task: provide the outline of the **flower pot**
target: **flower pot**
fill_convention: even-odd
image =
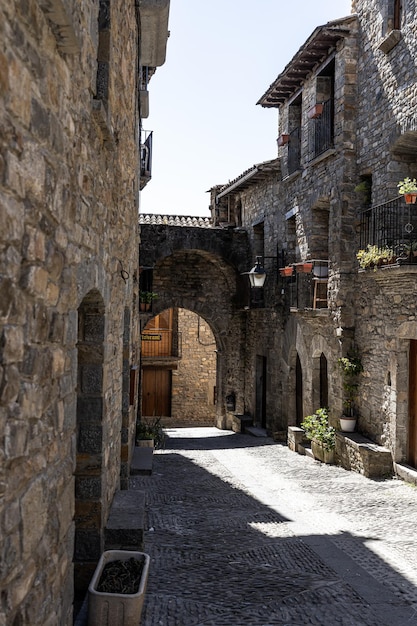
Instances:
[[[151,305],[150,303],[140,302],[140,311],[149,311],[151,307]]]
[[[296,264],[296,271],[299,273],[309,273],[312,271],[313,267],[313,263],[309,263],[305,262],[307,263],[302,263]]]
[[[339,418],[341,430],[343,432],[354,432],[354,431],[356,427],[357,417],[353,417],[345,416],[344,415]]]
[[[404,194],[405,202],[408,204],[415,204],[417,199],[417,190],[414,192],[406,193]]]
[[[137,441],[137,445],[140,447],[149,447],[154,448],[154,439],[140,439]]]
[[[290,266],[282,268],[279,269],[281,276],[288,277],[288,276],[292,276],[293,272],[293,268]]]
[[[324,107],[323,103],[317,103],[309,109],[307,113],[309,119],[315,119],[321,116]]]
[[[277,142],[279,147],[281,147],[285,145],[289,142],[290,135],[288,134],[283,134],[279,136]]]
[[[325,463],[330,464],[334,463],[334,449],[329,450],[325,449],[321,442],[312,439],[311,445],[311,449],[313,453],[315,459]]]
[[[139,626],[149,572],[150,556],[141,552],[119,550],[110,550],[104,552],[99,561],[88,589],[88,626]],[[101,592],[97,590],[103,570],[107,564],[116,561],[127,561],[132,558],[143,563],[142,573],[137,592],[131,594],[127,593],[119,593]]]

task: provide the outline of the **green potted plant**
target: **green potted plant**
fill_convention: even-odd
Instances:
[[[397,185],[400,194],[403,195],[407,204],[415,204],[417,197],[417,181],[414,177],[412,180],[409,176],[400,181]]]
[[[395,260],[394,251],[388,247],[380,248],[375,245],[368,244],[366,249],[359,250],[356,256],[359,262],[359,265],[362,269],[373,268],[375,272],[378,267],[385,264],[390,264]]]
[[[340,419],[341,430],[345,432],[352,432],[355,430],[357,418],[355,414],[355,404],[358,394],[358,388],[359,384],[358,377],[363,370],[361,359],[355,352],[346,356],[338,359],[338,364],[341,370],[343,379],[344,399],[343,403],[344,411]]]
[[[136,427],[136,445],[141,447],[145,446],[159,448],[163,447],[164,441],[164,437],[163,426],[161,422],[161,417],[157,417],[151,420],[146,420],[144,419],[137,422]]]
[[[313,415],[306,416],[301,424],[301,428],[305,431],[306,437],[311,440],[312,451],[315,458],[326,463],[334,463],[334,452],[336,440],[335,436],[336,432],[334,427],[329,425],[329,420],[327,408],[318,408]]]
[[[139,295],[140,306],[140,310],[145,311],[150,310],[152,301],[158,297],[158,294],[154,292],[142,290],[140,290]]]

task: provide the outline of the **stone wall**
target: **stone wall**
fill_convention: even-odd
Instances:
[[[216,364],[216,342],[213,334],[209,326],[203,319],[192,312],[181,309],[178,312],[178,328],[182,338],[182,357],[178,364],[178,369],[173,371],[172,378],[172,421],[168,422],[172,426],[192,425],[197,426],[212,426],[215,422]]]
[[[73,559],[90,562],[87,568],[78,567],[77,580],[87,579],[102,548],[102,531],[114,493],[120,484],[121,461],[127,466],[136,405],[125,406],[123,369],[135,364],[138,335],[136,316],[137,221],[138,123],[136,74],[138,37],[134,3],[113,2],[105,37],[99,40],[106,48],[108,87],[102,100],[97,100],[98,3],[64,3],[71,12],[66,14],[62,3],[29,1],[2,3],[0,10],[0,32],[3,45],[0,55],[0,319],[0,458],[0,555],[0,623],[40,625],[72,624]],[[84,320],[84,335],[80,335],[79,312],[85,307],[94,318]],[[99,310],[100,339],[89,340],[97,320],[97,305]],[[96,406],[95,420],[83,404],[81,394]],[[67,25],[53,23],[59,8],[66,15]],[[78,535],[74,552],[74,517]],[[96,469],[86,467],[93,458],[97,462]],[[94,530],[94,542],[83,541]],[[79,358],[86,344],[89,356]]]

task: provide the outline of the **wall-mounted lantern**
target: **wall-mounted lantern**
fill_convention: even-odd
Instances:
[[[266,272],[262,264],[262,257],[257,256],[255,266],[248,272],[243,273],[249,276],[250,284],[251,288],[262,288],[264,285],[266,277]]]

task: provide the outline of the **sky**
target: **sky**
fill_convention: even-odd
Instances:
[[[209,217],[209,189],[216,185],[228,183],[253,165],[277,157],[278,110],[260,107],[257,102],[318,25],[351,14],[351,0],[290,0],[171,0],[166,63],[156,71],[149,84],[149,117],[143,121],[143,129],[153,131],[152,179],[141,192],[140,213],[199,216]]]

